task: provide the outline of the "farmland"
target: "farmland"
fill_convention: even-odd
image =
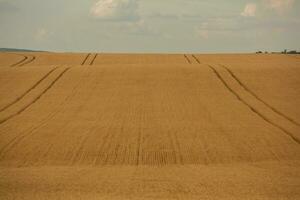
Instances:
[[[265,54],[118,54],[92,53],[80,54],[36,52],[26,53],[0,53],[0,199],[208,199],[300,199],[300,55]]]

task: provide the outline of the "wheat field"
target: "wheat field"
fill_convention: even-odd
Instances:
[[[136,199],[172,199],[177,200],[202,199],[207,200],[218,199],[300,199],[300,56],[276,54],[117,54],[93,53],[81,54],[36,52],[28,53],[0,53],[0,199]]]

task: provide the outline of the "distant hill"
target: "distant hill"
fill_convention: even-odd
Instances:
[[[0,48],[0,52],[43,52],[39,50],[34,50],[22,49],[8,48]]]

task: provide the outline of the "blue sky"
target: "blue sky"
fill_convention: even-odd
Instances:
[[[280,51],[284,49],[300,50],[300,1],[293,0],[177,0],[65,0],[0,0],[0,47],[24,48],[64,52],[68,51],[77,52],[158,52],[166,53],[195,52],[205,53],[220,52],[253,52],[258,50],[269,51]]]

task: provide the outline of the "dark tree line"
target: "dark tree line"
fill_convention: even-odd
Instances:
[[[284,51],[280,52],[281,54],[300,54],[300,52],[299,52],[295,50],[288,51],[286,48]],[[262,54],[263,53],[267,54],[270,52],[264,51],[266,52],[258,51],[257,50],[256,54]],[[279,53],[279,52],[271,52],[274,53]]]
[[[300,54],[300,52],[298,52],[295,50],[289,51],[286,49],[280,53],[285,54]]]

